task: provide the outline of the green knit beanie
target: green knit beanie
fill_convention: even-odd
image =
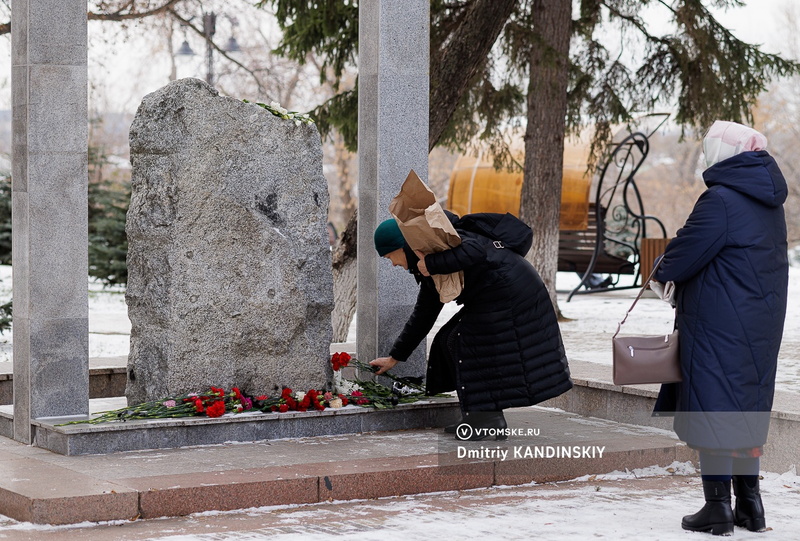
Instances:
[[[403,247],[405,240],[397,224],[395,219],[388,219],[381,223],[376,229],[374,235],[374,241],[377,252],[382,257],[391,252]]]

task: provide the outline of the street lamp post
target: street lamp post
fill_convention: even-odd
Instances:
[[[213,87],[214,82],[213,59],[213,42],[212,40],[216,30],[216,14],[213,12],[203,14],[203,31],[206,41],[206,61],[207,65],[206,82]]]
[[[206,44],[206,82],[213,86],[215,78],[214,69],[214,47],[213,38],[216,33],[216,25],[217,15],[213,12],[209,12],[202,15],[202,31]],[[231,36],[223,50],[230,53],[241,52],[240,47],[236,41],[235,37]],[[176,55],[185,56],[194,56],[195,54],[187,40],[184,40]],[[234,27],[238,24],[235,19],[228,17]]]

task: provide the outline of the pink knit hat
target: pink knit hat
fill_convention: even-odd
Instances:
[[[703,141],[703,148],[707,167],[711,167],[717,163],[746,151],[755,151],[767,149],[767,138],[759,132],[746,126],[733,122],[716,120],[708,131]]]

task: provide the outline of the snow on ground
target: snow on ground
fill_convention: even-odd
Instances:
[[[104,288],[97,280],[88,279],[89,335],[89,357],[127,356],[129,348],[130,336],[130,321],[128,320],[123,288],[119,287]],[[0,304],[5,303],[12,298],[12,267],[5,265],[0,265]],[[13,328],[0,336],[0,362],[12,361]]]
[[[251,541],[262,540],[287,541],[336,538],[364,541],[449,539],[514,540],[584,540],[588,539],[681,541],[711,539],[707,534],[685,532],[680,527],[681,516],[698,511],[703,502],[700,481],[690,463],[675,463],[668,468],[656,467],[584,477],[568,482],[538,485],[510,486],[354,501],[336,501],[307,505],[292,505],[244,509],[238,511],[201,513],[184,517],[129,522],[125,521],[67,526],[39,526],[0,517],[0,539],[74,540],[229,541]],[[796,512],[800,505],[800,478],[792,471],[782,475],[765,473],[761,485],[769,532],[757,534],[737,527],[733,538],[740,540],[779,541],[797,540]]]

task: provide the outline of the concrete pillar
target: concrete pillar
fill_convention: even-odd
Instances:
[[[12,227],[13,283],[14,439],[31,444],[32,437],[31,420],[43,417],[88,414],[88,386],[87,207],[87,0],[14,0],[12,7],[12,100],[13,116]]]
[[[415,170],[422,179],[427,179],[428,162],[429,87],[429,0],[362,0],[359,5],[359,131],[358,139],[359,171],[357,343],[358,359],[368,361],[378,356],[386,356],[411,312],[419,290],[412,276],[378,257],[374,249],[373,233],[378,223],[390,217],[388,207],[411,169]],[[405,365],[394,370],[397,374],[424,375],[424,349],[420,347]]]

